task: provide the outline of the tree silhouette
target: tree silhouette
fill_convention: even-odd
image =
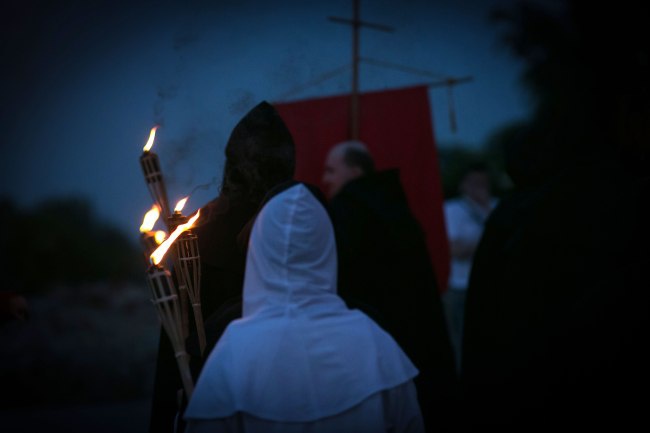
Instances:
[[[117,229],[98,220],[87,200],[79,198],[58,198],[44,202],[31,211],[20,211],[8,200],[0,201],[0,241],[5,258],[2,271],[3,276],[9,283],[7,289],[34,291],[53,283],[78,284],[100,281],[119,281],[141,279],[141,258],[136,247]]]
[[[521,3],[511,9],[495,10],[492,17],[496,23],[504,25],[503,41],[513,54],[523,60],[526,65],[522,80],[531,97],[534,107],[533,117],[527,123],[520,125],[521,133],[511,135],[505,144],[518,145],[525,139],[535,158],[540,159],[538,169],[547,172],[599,153],[616,153],[631,162],[647,160],[650,134],[648,128],[650,92],[650,27],[647,23],[650,17],[637,2],[624,0],[614,4],[571,0],[554,9],[544,8],[538,4]]]

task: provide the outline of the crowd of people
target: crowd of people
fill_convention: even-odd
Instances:
[[[634,231],[643,226],[639,206],[640,189],[630,189],[623,167],[596,157],[532,180],[517,175],[523,149],[509,153],[510,170],[518,184],[514,194],[498,202],[491,196],[488,172],[483,164],[469,167],[459,186],[460,196],[443,204],[452,259],[448,290],[441,297],[420,225],[411,213],[396,170],[376,171],[371,154],[361,141],[347,141],[333,145],[326,159],[322,182],[326,190],[294,180],[295,154],[292,136],[272,105],[262,101],[235,126],[226,148],[226,162],[220,195],[202,209],[198,228],[202,272],[201,293],[208,345],[203,358],[195,334],[186,339],[197,389],[189,400],[183,398],[171,345],[161,333],[150,432],[299,432],[371,432],[476,431],[492,428],[526,431],[554,427],[561,421],[574,426],[617,420],[624,415],[633,420],[640,403],[624,393],[624,386],[639,378],[645,356],[637,343],[646,320],[642,310],[648,297],[639,297],[641,271],[649,258],[642,245],[633,243]],[[639,300],[630,313],[622,308],[629,299]],[[608,228],[613,224],[620,228],[616,236]]]
[[[207,361],[201,356],[196,335],[188,336],[187,346],[197,387],[190,401],[183,400],[171,345],[161,332],[150,431],[300,431],[307,426],[312,431],[421,431],[451,424],[459,390],[451,345],[446,331],[445,314],[421,227],[412,215],[396,170],[376,171],[369,150],[359,141],[339,143],[330,150],[323,175],[326,196],[317,187],[292,180],[295,163],[293,139],[273,106],[262,101],[235,126],[226,148],[226,163],[220,196],[203,208],[197,230],[202,265],[202,309],[206,318]]]

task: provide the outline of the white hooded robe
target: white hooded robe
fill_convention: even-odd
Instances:
[[[184,416],[187,422],[186,433],[221,432],[314,432],[367,433],[374,432],[422,432],[424,428],[413,380],[418,371],[392,338],[367,316],[356,310],[350,310],[336,294],[337,262],[334,233],[329,217],[321,204],[304,185],[298,184],[273,197],[264,207],[255,221],[249,244],[243,294],[243,317],[231,323],[206,362]]]

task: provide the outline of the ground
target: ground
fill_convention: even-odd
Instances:
[[[37,294],[26,295],[29,306],[29,319],[25,322],[12,322],[0,326],[0,381],[2,388],[0,395],[0,428],[4,433],[49,432],[110,432],[115,433],[144,432],[147,428],[159,330],[158,320],[143,278],[142,285],[127,283],[95,283],[75,287],[59,286],[44,289]]]

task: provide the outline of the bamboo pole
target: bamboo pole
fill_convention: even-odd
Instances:
[[[177,251],[178,249],[178,244],[171,247],[175,251],[172,255],[172,260],[178,287],[178,292],[180,305],[181,323],[181,327],[183,339],[185,341],[189,335],[189,299],[187,287],[185,283],[185,278],[182,273]]]
[[[189,335],[189,299],[187,287],[179,259],[179,249],[178,242],[183,236],[182,234],[172,248],[173,250],[172,257],[171,255],[178,285],[181,313],[181,317],[182,333],[184,341]],[[175,211],[166,219],[170,232],[176,229],[179,225],[187,222],[188,218],[182,215],[180,211]]]
[[[154,201],[156,203],[160,206],[161,212],[166,222],[170,214],[167,193],[162,173],[158,156],[156,153],[149,151],[144,151],[140,158],[141,165],[147,186]]]
[[[147,272],[147,280],[151,290],[152,296],[151,300],[156,308],[160,322],[169,338],[173,348],[185,392],[188,400],[190,399],[193,392],[194,386],[189,366],[189,356],[186,351],[185,346],[185,341],[182,335],[180,307],[179,302],[178,295],[172,281],[170,272],[159,266],[152,265]]]
[[[182,274],[189,298],[193,309],[201,353],[203,356],[206,345],[206,340],[203,317],[201,306],[200,287],[201,272],[200,261],[200,255],[198,245],[198,237],[189,230],[181,235],[177,242],[176,249],[178,256],[178,260],[180,267],[180,273]]]

